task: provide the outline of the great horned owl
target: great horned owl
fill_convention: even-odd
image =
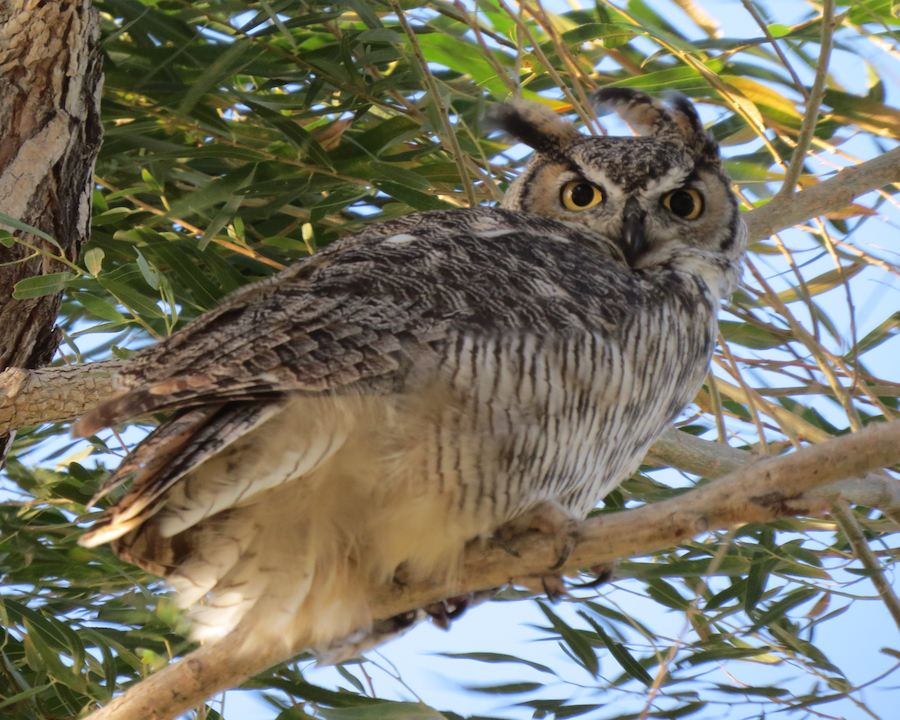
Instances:
[[[400,567],[407,577],[452,580],[466,542],[531,517],[576,522],[635,469],[650,444],[694,396],[706,375],[717,332],[717,308],[739,279],[746,232],[716,147],[687,99],[673,99],[669,107],[638,91],[606,88],[595,97],[644,134],[640,137],[588,137],[538,104],[501,105],[492,116],[497,125],[536,151],[500,206],[419,213],[377,224],[341,240],[272,278],[245,288],[171,337],[137,354],[118,375],[119,395],[87,413],[74,430],[81,436],[154,411],[175,411],[122,462],[98,495],[131,478],[130,490],[81,538],[86,547],[110,541],[118,555],[166,579],[193,612],[195,637],[215,637],[241,625],[254,643],[282,642],[328,653],[370,629],[372,587],[390,581]]]

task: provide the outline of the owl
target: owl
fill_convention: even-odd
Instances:
[[[412,622],[412,615],[372,624],[372,590],[397,578],[438,580],[452,586],[467,541],[536,529],[558,535],[562,551],[586,514],[637,467],[646,449],[694,397],[707,373],[717,334],[717,309],[739,280],[746,233],[715,143],[704,129],[692,104],[680,96],[665,103],[630,89],[603,89],[593,97],[599,108],[615,111],[642,135],[637,137],[586,136],[540,104],[512,103],[494,109],[491,122],[535,151],[527,167],[510,186],[501,206],[416,213],[351,234],[267,280],[248,286],[165,340],[136,354],[117,375],[117,395],[87,413],[73,429],[81,437],[149,413],[170,413],[105,481],[97,497],[130,480],[128,487],[80,539],[87,548],[109,542],[121,557],[165,579],[192,614],[194,638],[216,638],[240,626],[249,650],[279,642],[335,660]]]

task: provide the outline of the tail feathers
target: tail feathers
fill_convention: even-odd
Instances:
[[[199,426],[218,410],[216,407],[198,409],[181,414],[155,429],[120,463],[118,467],[101,485],[89,502],[91,506],[125,481],[135,478],[136,483],[158,473],[169,463],[193,436]]]
[[[282,410],[283,404],[229,403],[189,410],[177,415],[152,432],[120,465],[118,469],[104,482],[90,503],[94,504],[113,489],[129,479],[134,478],[130,491],[105,512],[79,541],[82,546],[92,547],[121,537],[160,510],[168,500],[171,488],[201,464]]]
[[[276,378],[256,377],[243,379],[221,378],[211,374],[203,374],[177,378],[131,390],[107,401],[90,410],[71,427],[73,437],[88,437],[104,429],[132,419],[175,409],[209,405],[220,405],[227,401],[249,401],[263,399],[271,400],[282,392],[282,388]]]

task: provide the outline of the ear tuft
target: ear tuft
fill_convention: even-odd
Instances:
[[[486,115],[484,125],[488,130],[503,130],[517,140],[529,146],[539,153],[552,157],[562,155],[567,148],[581,136],[573,125],[558,118],[554,112],[539,102],[516,100],[492,107]]]
[[[641,134],[661,138],[684,146],[689,155],[709,161],[718,161],[719,157],[717,145],[705,130],[693,105],[686,97],[676,91],[668,91],[664,96],[668,105],[642,91],[620,87],[598,89],[591,97],[598,113],[614,112]]]

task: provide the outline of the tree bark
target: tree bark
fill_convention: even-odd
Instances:
[[[33,276],[65,271],[65,265],[47,254],[76,260],[89,235],[93,171],[102,136],[99,109],[102,81],[98,15],[87,0],[58,0],[52,3],[35,0],[7,0],[0,4],[0,212],[43,231],[57,239],[59,249],[42,238],[19,231],[12,232],[18,243],[0,246],[0,367],[38,368],[51,361],[61,337],[55,327],[61,294],[21,299],[13,297],[15,283]],[[8,444],[0,436],[0,464]],[[46,254],[37,254],[22,241]]]

